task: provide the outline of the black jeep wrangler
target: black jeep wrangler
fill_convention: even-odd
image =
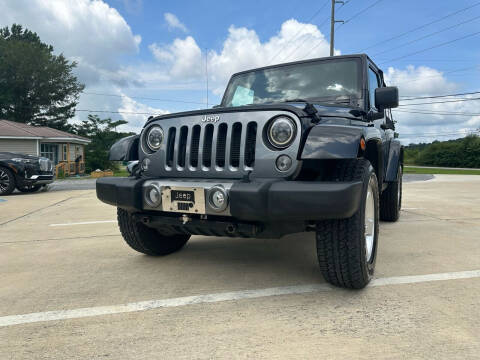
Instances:
[[[118,224],[125,240],[134,250],[151,255],[165,255],[181,249],[192,235],[243,237],[277,237],[296,232],[315,231],[318,260],[325,279],[335,285],[350,288],[364,288],[373,276],[379,233],[379,220],[397,221],[401,207],[403,150],[394,133],[394,124],[390,108],[398,106],[398,88],[385,86],[382,71],[365,55],[348,55],[283,64],[241,72],[232,76],[220,105],[212,109],[171,114],[150,118],[139,135],[121,139],[110,150],[110,160],[138,161],[138,166],[131,166],[132,176],[125,178],[101,178],[96,183],[97,195],[99,199],[118,208]]]

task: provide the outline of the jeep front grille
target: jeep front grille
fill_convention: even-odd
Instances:
[[[257,124],[254,122],[250,122],[245,126],[240,122],[236,122],[232,124],[223,123],[219,124],[208,124],[203,127],[199,125],[190,126],[184,125],[179,128],[170,127],[168,131],[165,157],[166,155],[165,163],[168,168],[183,171],[207,170],[214,168],[218,171],[229,171],[233,172],[241,170],[249,170],[253,169],[255,161],[255,151],[257,131]]]
[[[246,177],[268,177],[287,178],[296,172],[301,163],[297,159],[297,155],[300,145],[300,130],[293,143],[286,149],[277,150],[270,147],[263,138],[265,129],[269,121],[275,117],[281,115],[289,116],[295,121],[297,128],[301,129],[300,119],[290,112],[274,110],[260,111],[236,111],[221,113],[215,122],[205,122],[205,116],[187,114],[170,118],[166,116],[150,122],[145,128],[140,139],[140,148],[139,159],[141,163],[146,158],[150,159],[148,169],[141,173],[147,178],[238,179]],[[164,132],[164,140],[159,150],[152,152],[146,151],[145,136],[149,128],[154,125],[161,126]],[[276,168],[276,160],[279,155],[288,155],[294,161],[290,171],[282,172]]]

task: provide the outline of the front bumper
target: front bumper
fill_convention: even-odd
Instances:
[[[233,218],[243,221],[268,222],[311,220],[338,219],[351,217],[359,207],[361,199],[362,182],[322,182],[288,181],[273,179],[259,179],[251,182],[232,181],[228,192],[229,198],[229,215]],[[149,211],[148,207],[143,204],[143,186],[146,179],[124,178],[99,178],[96,184],[97,197],[105,203],[136,212]],[[216,184],[215,180],[208,179],[209,186]],[[205,181],[195,183],[198,188],[207,182]],[[163,184],[167,179],[162,179]]]

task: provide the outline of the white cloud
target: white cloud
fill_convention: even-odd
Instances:
[[[301,23],[294,19],[290,19],[283,23],[278,34],[263,42],[259,38],[255,30],[240,27],[230,26],[227,36],[220,51],[212,50],[208,51],[208,59],[209,79],[216,94],[222,93],[229,78],[233,73],[248,69],[272,64],[309,58],[328,56],[329,52],[329,43],[316,25]],[[188,78],[191,82],[203,82],[205,77],[205,66],[204,54],[193,37],[189,36],[184,39],[175,39],[171,44],[162,46],[154,43],[148,47],[158,62],[167,67],[158,70],[165,73],[169,82],[182,81]],[[336,54],[341,54],[337,49]]]
[[[480,116],[447,115],[441,114],[451,112],[460,113],[478,113],[478,102],[473,101],[455,102],[443,102],[458,99],[450,96],[450,98],[419,99],[410,101],[401,101],[401,106],[394,110],[394,118],[398,121],[397,128],[403,142],[407,144],[413,142],[430,142],[436,139],[444,140],[461,137],[473,129],[480,127]],[[448,80],[442,72],[432,68],[424,66],[415,67],[411,64],[404,69],[398,69],[391,67],[385,72],[386,84],[398,86],[400,95],[416,97],[442,95],[458,92],[460,85]],[[473,98],[476,96],[463,96],[463,98]],[[427,114],[436,112],[440,114]]]
[[[97,83],[101,81],[129,81],[116,71],[120,68],[117,62],[119,56],[127,54],[137,54],[142,37],[133,34],[130,27],[118,11],[102,1],[84,0],[17,0],[13,1],[5,0],[0,0],[0,23],[5,25],[18,23],[37,33],[43,41],[54,46],[55,52],[62,53],[68,58],[79,62],[76,71],[82,81],[88,85]]]
[[[178,29],[186,33],[188,30],[186,26],[177,18],[177,16],[171,13],[164,13],[164,18],[167,24],[169,30],[172,31],[176,29]]]
[[[151,115],[161,115],[170,113],[168,110],[151,107],[147,105],[141,103],[121,93],[122,97],[121,100],[121,104],[118,110],[121,114],[120,115],[123,120],[128,121],[128,124],[122,126],[120,131],[126,131],[139,132],[145,123],[146,118],[147,118]]]
[[[202,63],[202,53],[193,37],[189,36],[184,39],[175,39],[172,44],[162,47],[155,43],[151,44],[149,48],[156,60],[168,66],[170,76],[174,79],[197,78],[201,76],[204,70]]]
[[[455,92],[458,87],[456,84],[447,80],[442,72],[432,68],[424,66],[417,67],[410,65],[403,70],[390,67],[388,69],[384,74],[386,83],[389,85],[394,85],[399,87],[400,95],[406,95],[410,96],[423,95],[421,96],[443,94]]]

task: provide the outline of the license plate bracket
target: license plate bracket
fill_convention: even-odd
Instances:
[[[205,200],[204,189],[200,187],[187,187],[165,186],[162,189],[162,207],[163,211],[170,212],[201,214],[205,214]]]

